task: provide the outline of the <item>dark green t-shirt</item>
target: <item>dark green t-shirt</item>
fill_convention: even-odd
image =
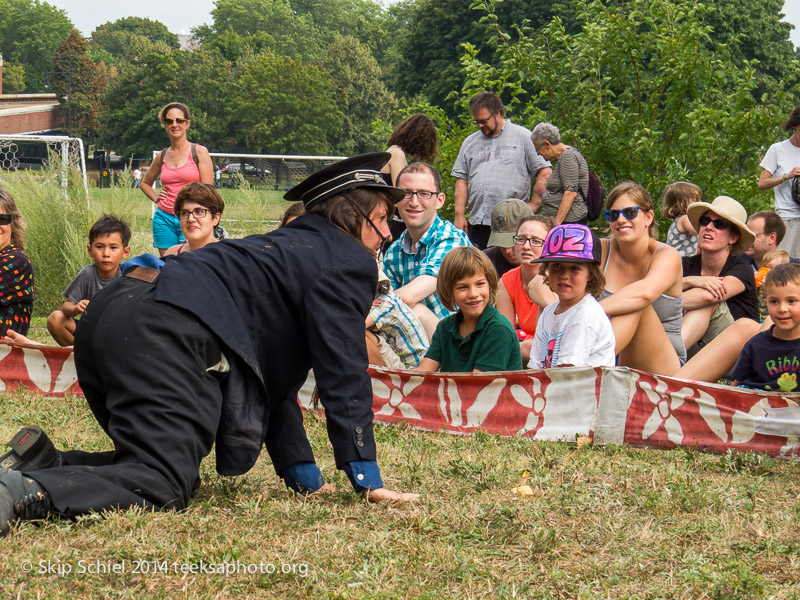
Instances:
[[[434,334],[426,357],[440,362],[440,371],[451,372],[471,372],[476,369],[483,371],[521,370],[523,367],[518,338],[511,323],[490,304],[481,315],[474,330],[463,339],[458,330],[463,315],[460,311],[440,321]]]

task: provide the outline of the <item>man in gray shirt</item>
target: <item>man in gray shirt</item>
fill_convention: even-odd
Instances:
[[[508,198],[516,198],[528,202],[534,211],[540,206],[542,195],[552,171],[550,163],[538,155],[531,140],[531,132],[526,128],[512,123],[505,116],[505,109],[498,95],[492,92],[480,92],[470,99],[469,106],[474,122],[480,129],[464,139],[451,174],[456,177],[455,196],[455,226],[466,231],[474,245],[485,249],[491,230],[491,212],[497,203]],[[537,178],[531,192],[531,177]],[[464,216],[469,206],[469,224]]]

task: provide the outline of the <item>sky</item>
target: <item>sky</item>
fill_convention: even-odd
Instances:
[[[191,29],[200,25],[211,23],[210,13],[214,6],[214,0],[136,0],[132,2],[117,0],[45,0],[50,4],[64,10],[72,22],[81,33],[88,37],[97,26],[123,17],[136,16],[157,20],[165,24],[169,30],[176,34],[189,33]],[[791,35],[791,39],[795,47],[800,46],[800,0],[786,0],[783,10],[785,16],[784,20],[796,26]],[[393,0],[383,0],[384,5],[392,4]]]

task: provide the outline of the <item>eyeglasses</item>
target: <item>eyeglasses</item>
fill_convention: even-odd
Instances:
[[[182,125],[182,124],[186,123],[188,119],[184,118],[164,118],[164,123],[167,125],[171,125],[175,123]]]
[[[439,193],[425,190],[413,191],[408,190],[404,190],[404,199],[411,199],[415,194],[419,200],[427,200]]]
[[[514,244],[523,248],[526,244],[530,244],[531,247],[543,247],[545,240],[537,238],[528,238],[516,236],[512,237]]]
[[[473,118],[472,123],[479,126],[484,126],[488,124],[488,121],[494,117],[494,115],[493,115],[486,119],[474,119]]]
[[[615,209],[607,210],[603,211],[603,215],[606,221],[610,223],[617,221],[622,214],[628,221],[635,219],[642,207],[638,206],[631,206],[619,210]]]
[[[715,229],[720,230],[724,230],[729,228],[731,224],[723,219],[713,219],[707,215],[699,216],[698,222],[700,226],[706,226],[712,224]]]
[[[0,214],[0,225],[7,225],[11,224],[14,219],[14,215],[5,213],[1,213],[3,214]]]
[[[179,220],[187,220],[191,214],[196,219],[201,219],[205,217],[210,211],[204,208],[196,208],[191,211],[185,210],[179,211],[178,216]]]

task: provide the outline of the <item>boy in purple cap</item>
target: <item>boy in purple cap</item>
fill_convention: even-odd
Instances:
[[[532,262],[542,263],[541,272],[552,291],[558,296],[559,300],[545,308],[535,333],[528,367],[533,369],[574,366],[615,366],[615,339],[609,318],[596,299],[605,286],[605,279],[600,269],[601,245],[596,235],[583,224],[566,224],[555,227],[549,232],[540,258]]]

